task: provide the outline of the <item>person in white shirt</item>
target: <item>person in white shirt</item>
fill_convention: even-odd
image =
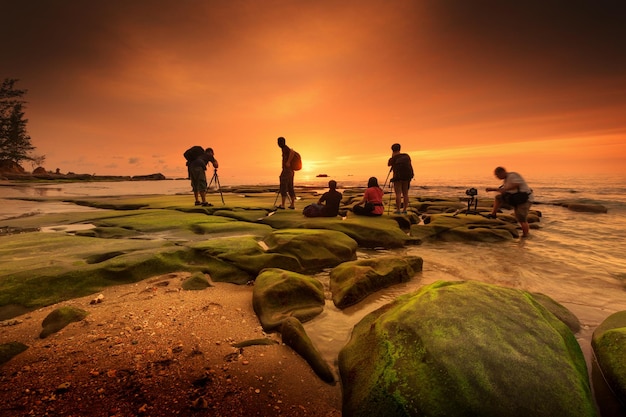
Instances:
[[[529,224],[527,219],[530,208],[532,204],[532,191],[520,174],[513,172],[508,172],[504,167],[496,167],[493,174],[499,179],[503,180],[503,184],[499,188],[489,187],[485,188],[487,192],[498,192],[499,194],[495,197],[492,211],[487,217],[495,219],[498,211],[504,202],[513,207],[516,220],[519,222],[522,230],[522,237],[528,237],[529,233]]]

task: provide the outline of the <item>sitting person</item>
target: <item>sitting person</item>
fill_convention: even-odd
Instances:
[[[362,200],[353,207],[353,212],[358,215],[375,216],[379,216],[384,213],[383,196],[384,192],[379,186],[378,182],[376,177],[371,177],[368,181],[367,189],[365,191]]]
[[[336,190],[337,184],[335,180],[330,180],[328,184],[330,189],[322,195],[316,204],[311,204],[304,208],[303,213],[306,217],[336,217],[339,212],[339,208],[343,195]]]

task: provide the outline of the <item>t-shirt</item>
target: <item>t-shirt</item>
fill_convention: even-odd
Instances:
[[[371,212],[374,214],[384,214],[383,198],[384,192],[380,187],[370,187],[365,190],[364,195],[365,200],[374,204],[374,210]]]
[[[321,203],[326,202],[323,211],[323,216],[333,217],[338,215],[339,207],[341,203],[342,197],[342,193],[335,190],[329,191],[323,194],[319,201]]]
[[[511,193],[522,192],[531,193],[533,192],[519,173],[513,172],[508,172],[506,178],[504,179],[503,186],[507,189],[510,185],[514,185],[518,188],[511,189],[506,192]],[[532,200],[532,193],[530,197]]]

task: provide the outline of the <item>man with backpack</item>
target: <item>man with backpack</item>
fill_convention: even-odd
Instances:
[[[209,148],[204,149],[200,146],[194,146],[186,151],[184,155],[188,169],[188,173],[195,199],[195,205],[206,206],[212,205],[206,201],[206,192],[208,187],[206,175],[206,171],[208,163],[212,163],[214,168],[218,169],[218,163],[214,156],[213,149]]]
[[[393,172],[393,176],[391,182],[393,181],[396,200],[396,209],[395,214],[406,214],[409,206],[409,198],[408,193],[410,182],[414,178],[414,173],[410,157],[407,153],[400,153],[401,145],[396,143],[391,146],[392,155],[388,162],[388,164]]]
[[[294,186],[294,174],[295,174],[294,165],[299,162],[299,157],[296,152],[286,145],[286,141],[284,137],[279,137],[277,140],[278,145],[282,151],[282,170],[279,178],[280,183],[281,204],[275,208],[280,209],[284,209],[287,196],[289,196],[291,203],[288,209],[295,209],[295,202],[296,198]]]

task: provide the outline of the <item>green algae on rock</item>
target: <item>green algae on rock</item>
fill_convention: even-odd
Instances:
[[[351,339],[338,356],[343,389],[343,416],[375,415],[396,416],[540,416],[596,416],[584,357],[576,339],[567,326],[524,291],[475,282],[436,282],[397,300],[371,313],[355,326]]]
[[[64,306],[54,310],[43,320],[42,325],[43,329],[39,336],[42,339],[47,337],[52,334],[57,332],[73,322],[77,322],[82,320],[89,314],[84,310],[68,306]]]
[[[428,224],[411,225],[411,234],[416,237],[422,239],[452,241],[470,241],[497,242],[506,240],[520,236],[514,223],[507,222],[500,220],[488,219],[482,216],[470,214],[470,215],[435,214],[431,216]]]
[[[604,320],[595,330],[592,337],[592,346],[600,368],[607,382],[622,404],[626,404],[626,363],[624,359],[626,356],[626,311],[621,311],[611,315]]]
[[[269,331],[277,330],[285,319],[289,317],[295,317],[304,323],[320,314],[323,310],[325,302],[323,285],[315,278],[297,273],[276,268],[269,268],[262,271],[255,280],[252,299],[254,311],[259,319],[264,330]]]
[[[193,272],[191,276],[184,280],[182,284],[182,289],[191,291],[196,290],[203,290],[211,286],[211,284],[205,275],[205,274],[198,272]]]
[[[389,255],[368,259],[346,262],[332,269],[330,275],[330,287],[335,306],[342,309],[355,304],[374,292],[395,284],[409,281],[414,275],[422,270],[423,264],[423,258],[416,256],[410,256],[402,257]]]

